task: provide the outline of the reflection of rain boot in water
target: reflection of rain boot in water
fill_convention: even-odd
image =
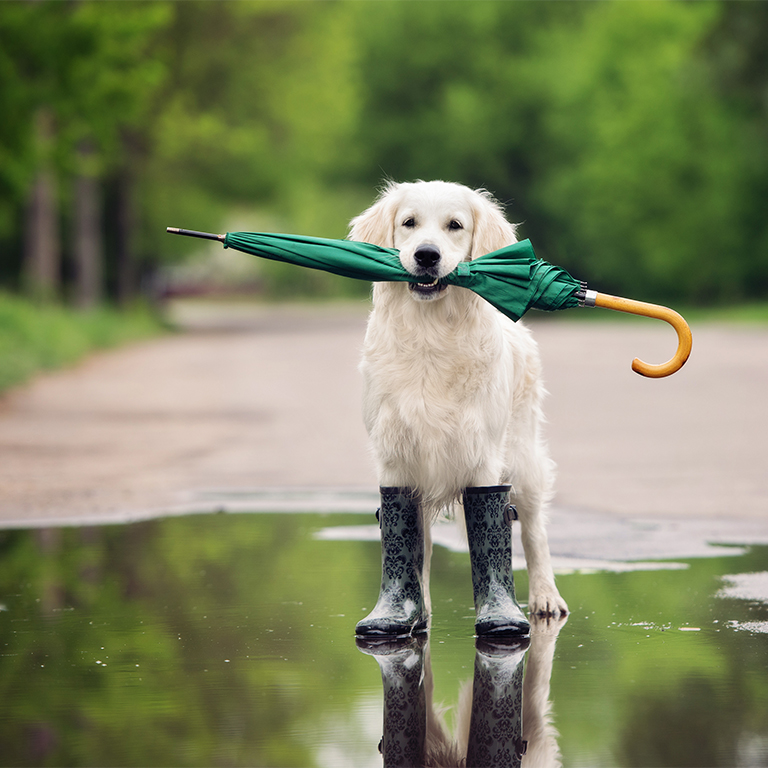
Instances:
[[[514,507],[509,503],[510,486],[466,487],[463,497],[465,517],[470,554],[476,618],[475,628],[477,635],[504,636],[518,636],[530,634],[530,625],[516,600],[512,564],[512,542],[511,525],[515,515]]]
[[[381,530],[382,570],[381,588],[377,604],[369,615],[357,624],[356,634],[360,636],[377,636],[398,637],[425,630],[428,622],[428,612],[425,604],[423,584],[424,552],[424,535],[422,519],[418,497],[410,488],[382,488],[379,518]]]
[[[424,682],[424,650],[428,637],[423,634],[417,637],[386,640],[377,640],[359,637],[357,643],[359,649],[375,658],[381,670],[384,697],[383,718],[383,737],[379,748],[383,757],[384,768],[405,768],[424,765],[424,757],[427,715]]]
[[[522,739],[522,703],[523,661],[529,641],[526,637],[516,640],[509,639],[505,645],[500,639],[492,642],[478,637],[476,645],[472,706],[466,764],[467,768],[519,768],[527,744]]]

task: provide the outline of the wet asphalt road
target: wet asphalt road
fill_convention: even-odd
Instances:
[[[0,527],[136,519],[156,514],[225,508],[239,498],[246,509],[254,495],[284,490],[353,498],[359,490],[366,505],[377,489],[360,415],[361,383],[356,369],[368,306],[364,303],[338,307],[230,307],[225,311],[195,304],[177,305],[172,313],[184,332],[94,356],[72,369],[45,375],[0,399]],[[663,380],[646,380],[629,370],[632,357],[662,363],[675,351],[674,331],[659,322],[574,322],[560,315],[530,320],[541,349],[547,386],[548,440],[559,471],[552,529],[553,550],[577,538],[595,543],[594,532],[615,527],[614,537],[636,538],[645,521],[679,542],[693,526],[706,539],[768,540],[768,406],[768,328],[737,325],[695,324],[691,361],[678,374]]]

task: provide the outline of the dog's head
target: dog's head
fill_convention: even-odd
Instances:
[[[350,239],[398,249],[402,266],[413,275],[433,278],[433,283],[407,283],[410,296],[420,301],[442,298],[450,288],[439,280],[454,271],[460,263],[516,242],[515,228],[505,218],[498,203],[484,190],[474,190],[462,185],[440,181],[412,183],[389,183],[374,204],[351,222]]]

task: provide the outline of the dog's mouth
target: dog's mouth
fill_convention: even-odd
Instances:
[[[432,283],[408,283],[409,290],[414,297],[420,299],[432,299],[443,293],[448,288],[447,284],[439,281],[439,279],[435,279]]]

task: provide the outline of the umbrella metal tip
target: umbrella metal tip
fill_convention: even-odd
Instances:
[[[176,233],[176,234],[180,233],[180,229],[176,227],[166,227],[166,232],[169,233]]]

